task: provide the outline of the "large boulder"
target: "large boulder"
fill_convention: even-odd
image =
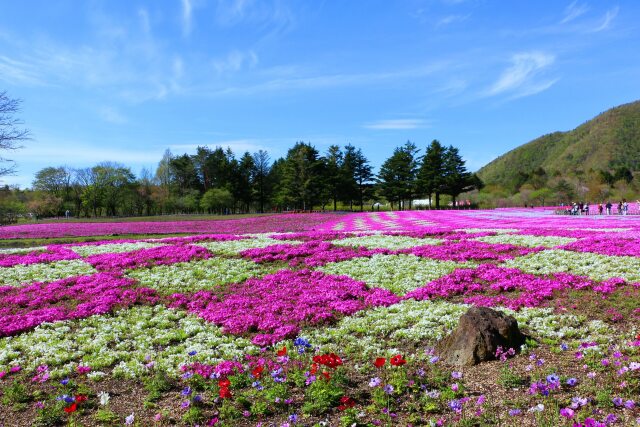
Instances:
[[[525,341],[525,337],[519,329],[515,318],[486,307],[473,307],[461,316],[458,327],[447,337],[440,342],[437,347],[440,358],[444,363],[460,366],[471,366],[481,362],[494,359],[498,346],[502,347],[505,351],[512,347],[516,352]]]

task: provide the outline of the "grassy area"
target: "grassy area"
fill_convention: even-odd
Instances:
[[[198,215],[164,215],[148,216],[126,217],[107,217],[73,218],[65,219],[64,217],[48,218],[35,221],[24,220],[19,223],[31,224],[69,222],[75,223],[94,222],[106,223],[111,222],[162,222],[185,221],[196,221],[227,220],[249,218],[272,215],[273,214],[245,214],[223,215]]]

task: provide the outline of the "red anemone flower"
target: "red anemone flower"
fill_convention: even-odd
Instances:
[[[406,362],[402,355],[398,354],[390,358],[390,364],[394,366],[401,366],[405,364]]]
[[[219,391],[219,395],[221,399],[231,398],[232,396],[232,394],[230,390],[226,387],[221,387]]]
[[[228,388],[231,384],[230,380],[228,379],[222,379],[224,380],[219,380],[218,385],[222,388]]]
[[[259,378],[263,372],[264,371],[264,367],[265,366],[261,365],[252,370],[252,374],[255,378]]]
[[[86,395],[76,395],[75,397],[75,401],[78,403],[80,403],[86,401],[88,399]]]
[[[283,356],[287,355],[287,347],[285,346],[283,346],[283,348],[277,351],[277,356]]]
[[[374,362],[373,362],[375,367],[378,368],[380,368],[385,365],[386,361],[386,359],[381,357],[377,357],[379,358],[376,358]]]
[[[356,403],[352,398],[347,396],[343,396],[340,400],[340,404],[341,403],[337,408],[341,411],[347,410],[346,409],[354,407]]]
[[[69,406],[64,408],[64,411],[69,414],[75,412],[77,409],[77,405],[78,404],[74,403],[73,404]]]

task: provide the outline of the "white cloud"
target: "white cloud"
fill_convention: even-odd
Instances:
[[[579,4],[577,0],[574,0],[565,10],[565,15],[563,19],[562,19],[560,23],[563,24],[570,22],[587,12],[590,8],[585,4]]]
[[[493,96],[508,93],[515,97],[531,95],[538,93],[551,87],[558,79],[549,79],[542,81],[535,81],[536,77],[555,62],[555,56],[542,52],[527,52],[514,55],[511,60],[511,65],[503,72],[499,78],[484,94],[486,96]]]
[[[597,32],[602,31],[608,29],[611,25],[611,24],[618,14],[619,10],[619,7],[615,6],[617,7],[611,9],[606,12],[602,20],[602,23],[597,27],[592,30],[592,32]]]
[[[362,126],[366,129],[379,130],[401,130],[414,129],[424,127],[428,124],[424,120],[420,119],[391,119],[389,120],[382,120],[365,124]]]

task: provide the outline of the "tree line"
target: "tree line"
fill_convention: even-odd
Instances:
[[[435,205],[439,208],[441,194],[449,194],[454,198],[462,191],[478,187],[479,183],[474,175],[468,173],[456,149],[451,147],[445,149],[435,140],[428,148],[423,160],[414,144],[409,142],[396,150],[383,165],[378,175],[374,174],[370,163],[361,150],[350,144],[343,147],[332,145],[323,156],[311,143],[297,142],[285,156],[272,162],[268,153],[260,150],[252,154],[247,152],[237,159],[231,149],[199,147],[195,154],[174,155],[167,149],[154,172],[144,169],[137,178],[128,166],[112,162],[103,162],[92,167],[75,169],[63,166],[44,168],[37,172],[31,190],[4,189],[0,194],[0,201],[5,210],[15,213],[32,213],[38,217],[61,216],[67,211],[76,216],[132,216],[183,213],[218,213],[270,212],[291,210],[332,209],[364,210],[372,201],[386,200],[401,209],[414,198],[435,195]]]
[[[39,216],[61,216],[68,210],[75,216],[117,216],[186,213],[235,213],[338,209],[363,210],[373,201],[387,201],[395,208],[403,209],[418,197],[435,197],[435,207],[440,208],[440,196],[447,193],[454,201],[460,193],[483,186],[481,181],[467,170],[457,148],[443,146],[435,139],[427,148],[424,156],[420,156],[418,147],[411,141],[395,149],[376,176],[369,161],[361,149],[349,144],[343,147],[332,145],[323,155],[310,143],[298,142],[288,150],[287,155],[272,162],[268,153],[262,150],[237,157],[231,149],[198,147],[195,154],[174,155],[167,149],[154,172],[144,169],[138,178],[126,165],[110,162],[104,162],[89,168],[47,167],[37,172],[25,208]]]

